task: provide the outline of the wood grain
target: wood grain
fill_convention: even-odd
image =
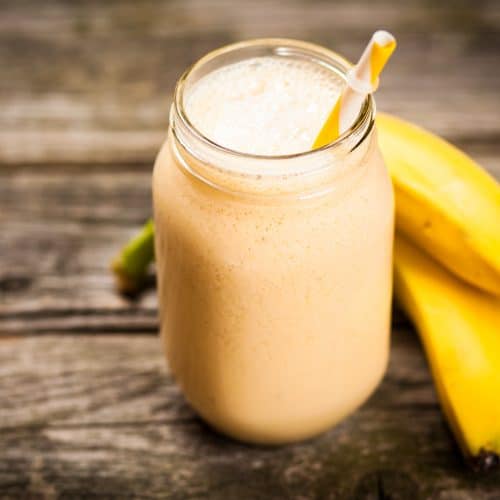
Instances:
[[[111,257],[151,213],[150,178],[153,159],[164,137],[174,83],[184,69],[204,53],[223,44],[254,37],[279,36],[305,39],[329,46],[354,60],[373,30],[382,26],[396,33],[400,46],[384,75],[383,84],[377,95],[378,107],[417,122],[453,140],[500,179],[500,123],[498,113],[500,78],[500,3],[496,0],[409,0],[404,2],[356,0],[169,0],[72,0],[0,0],[0,499],[44,498],[295,499],[424,499],[497,500],[500,495],[500,472],[478,477],[466,468],[438,408],[430,376],[416,337],[403,317],[395,318],[389,372],[372,400],[337,428],[310,442],[277,448],[250,447],[227,440],[206,427],[186,405],[166,368],[156,336],[144,334],[157,331],[157,302],[153,288],[134,302],[116,295],[108,268]]]
[[[480,478],[464,469],[459,455],[442,419],[424,360],[412,331],[394,331],[390,369],[382,385],[366,405],[335,429],[316,439],[296,445],[272,448],[246,446],[227,439],[208,429],[186,405],[165,366],[158,338],[143,335],[115,336],[50,336],[3,340],[0,344],[0,450],[0,491],[7,498],[85,498],[95,496],[110,498],[170,498],[254,499],[258,498],[347,499],[385,498],[404,499],[497,499],[500,474]]]
[[[353,59],[358,56],[374,28],[385,27],[393,31],[399,40],[399,47],[384,75],[383,84],[377,95],[379,108],[413,120],[453,140],[498,143],[500,138],[498,111],[500,24],[500,4],[497,0],[424,2],[409,0],[402,5],[389,0],[372,2],[352,1],[257,0],[234,2],[230,0],[125,1],[47,2],[3,0],[1,4],[0,29],[0,68],[6,68],[0,81],[0,164],[43,163],[95,163],[151,162],[166,129],[172,92],[176,81],[185,68],[206,52],[223,44],[254,37],[281,36],[310,40],[333,48]]]
[[[117,295],[109,268],[109,264],[114,255],[151,214],[150,184],[151,166],[111,166],[95,165],[69,168],[40,166],[7,168],[0,175],[0,278],[0,334],[69,331],[77,332],[94,331],[155,331],[157,326],[156,316],[157,300],[153,288],[133,301]],[[474,156],[500,178],[500,162],[492,147],[487,154],[484,149]]]

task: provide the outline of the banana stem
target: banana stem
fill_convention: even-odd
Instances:
[[[111,263],[111,267],[116,279],[116,284],[119,291],[126,294],[134,294],[140,291],[145,285],[148,269],[151,263],[154,259],[154,225],[153,220],[149,220],[142,228],[140,232],[129,241]]]

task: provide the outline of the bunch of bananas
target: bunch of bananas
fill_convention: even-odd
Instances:
[[[395,292],[397,300],[414,322],[424,346],[444,413],[465,455],[476,467],[484,469],[499,463],[500,447],[500,185],[467,156],[445,141],[415,126],[389,115],[380,114],[377,120],[380,146],[392,178],[396,197]]]
[[[413,125],[386,114],[378,114],[377,123],[380,145],[394,184],[396,199],[395,288],[396,299],[415,323],[428,357],[443,410],[464,453],[478,468],[488,468],[500,462],[500,185],[467,156],[445,141]],[[147,268],[153,257],[154,226],[150,220],[139,235],[128,243],[112,264],[122,292],[134,292],[143,283]]]

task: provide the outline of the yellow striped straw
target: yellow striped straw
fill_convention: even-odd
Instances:
[[[372,93],[378,88],[379,76],[396,47],[396,41],[393,35],[386,31],[379,30],[374,33],[357,64],[348,72],[346,85],[313,144],[313,149],[320,148],[332,142],[352,126],[359,114],[362,105],[367,95]]]

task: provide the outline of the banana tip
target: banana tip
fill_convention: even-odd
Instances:
[[[500,456],[496,453],[482,448],[477,455],[473,456],[470,460],[471,460],[473,469],[479,472],[487,472],[491,470],[496,469],[500,466]]]

